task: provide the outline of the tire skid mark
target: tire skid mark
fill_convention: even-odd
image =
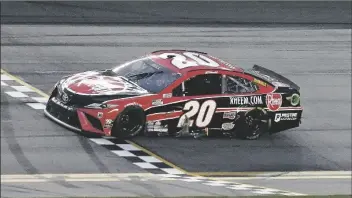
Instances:
[[[159,187],[154,186],[154,185],[143,182],[142,183],[137,181],[130,181],[131,184],[138,186],[144,189],[150,193],[152,195],[150,196],[156,197],[160,197],[165,196],[164,193],[162,193],[160,189],[157,188]]]
[[[50,193],[55,195],[53,196],[63,196],[66,194],[60,193],[56,193],[48,191],[38,189],[34,188],[32,188],[21,186],[12,185],[6,184],[0,184],[4,187],[7,187],[14,188],[10,191],[15,191],[28,194],[28,191],[32,191],[44,193]],[[16,189],[18,190],[15,190]]]
[[[12,122],[10,122],[2,126],[2,129],[7,136],[6,141],[9,147],[10,152],[12,153],[17,161],[20,165],[25,171],[26,173],[31,174],[38,174],[40,173],[37,168],[34,167],[34,166],[25,155],[23,151],[16,138],[15,133]],[[9,110],[9,106],[7,105],[3,106],[2,104],[2,112],[1,110],[2,115],[7,115],[6,117],[12,118]],[[3,98],[7,103],[9,102],[7,98],[7,96],[3,97]]]
[[[129,193],[129,191],[126,191],[122,188],[117,187],[117,185],[115,186],[110,185],[106,184],[98,183],[93,185],[96,186],[100,186],[98,187],[106,188],[110,190],[114,190],[119,192],[122,193]],[[143,196],[143,194],[138,194],[136,191],[135,194],[137,194],[139,196]]]
[[[109,169],[107,167],[98,157],[90,144],[87,140],[87,139],[82,136],[76,135],[71,135],[73,136],[77,136],[80,144],[84,151],[88,155],[90,159],[96,166],[99,171],[103,173],[109,173]],[[4,94],[5,96],[1,103],[7,105],[1,105],[8,110],[12,104],[20,104],[22,105],[24,102],[19,100],[9,101],[7,99],[8,96]],[[29,167],[27,173],[32,174],[39,174],[38,170],[34,168],[28,160],[25,160],[28,158],[23,158],[24,162],[21,162],[25,165]],[[17,142],[13,142],[12,137],[15,135],[7,135],[5,132],[5,137],[7,141],[11,142],[12,141],[12,144],[17,145],[15,150],[19,150],[19,146]],[[60,184],[70,188],[74,188],[76,187],[72,185],[67,183],[62,183]],[[10,124],[7,126],[12,126],[11,117],[5,117],[5,119],[11,121],[6,123]],[[5,130],[13,131],[13,129],[7,129]],[[23,155],[21,151],[21,149],[19,155]],[[25,138],[22,135],[21,138]],[[13,147],[12,150],[14,149]],[[21,159],[24,157],[20,158]]]
[[[202,188],[202,190],[200,190],[193,188],[189,187],[176,184],[172,183],[172,184],[166,182],[158,181],[159,184],[168,185],[172,186],[173,187],[175,186],[180,188],[194,191],[201,193],[205,193],[205,192]],[[208,191],[206,191],[206,193],[210,194],[214,196],[219,196],[221,197],[222,195],[218,193],[212,192],[211,189],[208,189]],[[241,196],[242,195],[240,191],[237,191],[236,194],[237,195]]]
[[[32,135],[24,136],[18,135],[20,136],[16,136],[16,139],[25,138],[27,139],[30,138],[47,137],[74,137],[78,135]],[[6,136],[2,136],[4,137],[0,137],[0,139],[3,138],[9,138]],[[12,122],[10,121],[4,121],[7,123]],[[3,123],[4,123],[3,119],[2,122]]]
[[[40,174],[40,172],[30,161],[25,155],[21,147],[18,142],[16,137],[15,134],[12,122],[6,122],[8,123],[4,125],[3,124],[2,129],[6,135],[6,137],[4,138],[7,143],[9,147],[10,152],[12,153],[16,160],[26,173],[31,174]],[[78,187],[74,185],[64,181],[55,181],[53,182],[57,184],[68,188],[78,188]],[[9,110],[10,105],[7,105],[3,106],[2,104],[2,115],[4,115],[8,118],[12,118]],[[10,103],[6,96],[2,98],[8,103]]]
[[[85,137],[79,136],[77,136],[81,146],[90,158],[91,161],[97,166],[98,170],[102,173],[109,173],[109,169],[107,167],[98,157],[94,151],[94,150],[90,144]]]
[[[313,153],[317,156],[327,161],[328,163],[329,161],[329,164],[334,166],[334,169],[343,170],[343,169],[339,164],[334,161],[333,161],[317,152],[316,152],[312,149],[315,147],[304,147],[305,148],[309,150],[309,151]],[[300,143],[296,141],[295,140],[295,144],[301,146],[299,147],[303,147]],[[323,167],[319,168],[322,169],[323,169]]]

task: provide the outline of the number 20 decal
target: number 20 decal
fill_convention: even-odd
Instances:
[[[190,119],[198,113],[198,115],[195,122],[197,127],[202,128],[200,127],[205,127],[209,125],[212,119],[215,112],[217,106],[215,101],[213,100],[206,100],[200,107],[200,103],[197,101],[190,101],[186,103],[183,109],[183,110],[187,112],[181,116],[179,121],[177,127],[182,127],[186,118],[186,116],[189,120],[190,127],[193,126],[194,120]]]
[[[175,53],[164,53],[159,55],[160,58],[167,59],[169,55],[170,56],[174,56],[172,59],[171,63],[175,66],[181,69],[188,67],[198,66],[202,65],[203,66],[218,67],[219,65],[218,63],[207,57],[203,55],[197,53],[191,52],[184,52],[183,55]],[[194,61],[188,61],[187,58],[188,58]]]

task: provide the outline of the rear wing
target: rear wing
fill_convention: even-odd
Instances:
[[[271,82],[269,83],[278,82],[286,84],[295,89],[298,91],[300,90],[300,87],[296,84],[290,80],[283,76],[273,71],[266,68],[262,67],[258,65],[254,65],[252,69],[252,71],[259,75],[259,77],[264,75],[270,77],[270,80],[267,78],[265,78],[263,79],[268,80]]]

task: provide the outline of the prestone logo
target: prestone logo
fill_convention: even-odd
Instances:
[[[299,113],[277,113],[276,115],[275,113],[275,118],[274,120],[275,122],[291,120],[296,120],[297,118],[297,114]]]

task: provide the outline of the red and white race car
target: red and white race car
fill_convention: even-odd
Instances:
[[[300,104],[300,95],[298,86],[286,78],[268,69],[255,65],[251,69],[245,70],[203,52],[180,50],[159,50],[110,69],[83,72],[64,77],[55,85],[44,111],[49,118],[73,130],[93,133],[121,138],[129,138],[140,134],[151,135],[169,135],[179,137],[190,136],[196,137],[218,135],[223,135],[245,139],[256,139],[265,132],[274,133],[300,126],[303,109]]]

